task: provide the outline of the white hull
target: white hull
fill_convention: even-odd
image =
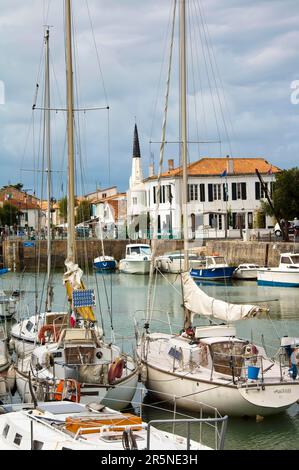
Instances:
[[[138,381],[138,369],[135,369],[134,371],[111,387],[107,389],[106,385],[100,386],[93,384],[81,384],[81,394],[80,403],[85,404],[92,402],[98,402],[115,409],[123,409],[129,404],[130,404],[135,394]],[[32,399],[29,388],[29,383],[27,375],[16,369],[16,378],[17,390],[21,398],[24,403],[32,403]],[[36,383],[34,379],[31,380],[34,386]],[[37,397],[40,399],[45,397]]]
[[[255,280],[257,279],[258,271],[256,270],[236,270],[233,275],[234,280],[235,279],[248,280]]]
[[[123,273],[130,274],[148,274],[150,271],[150,265],[151,261],[149,260],[130,260],[124,259],[119,261],[119,271]]]
[[[259,270],[258,275],[258,283],[261,285],[286,286],[295,287],[299,287],[299,270],[293,270],[295,271],[281,269],[277,268],[267,268],[269,269]]]
[[[187,378],[185,374],[174,374],[146,365],[147,373],[146,385],[157,396],[162,400],[167,399],[174,404],[174,394],[176,397],[176,405],[191,411],[199,411],[203,404],[206,404],[206,411],[210,411],[210,407],[216,407],[220,413],[235,416],[243,416],[270,415],[282,412],[299,399],[299,383],[275,383],[266,386],[264,391],[260,386],[258,389],[254,383],[251,387],[238,388],[235,386],[226,386],[220,385],[215,382],[201,381],[198,377],[198,373],[195,378],[189,373]],[[170,390],[170,382],[175,383],[175,387]],[[272,406],[267,406],[267,403],[272,403]]]

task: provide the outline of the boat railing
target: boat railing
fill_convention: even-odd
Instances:
[[[223,450],[224,446],[224,442],[227,426],[228,415],[223,417],[221,418],[200,418],[178,419],[166,419],[152,420],[147,423],[147,450],[150,450],[151,431],[151,427],[157,425],[174,424],[186,424],[187,429],[186,446],[186,450],[191,450],[191,425],[197,424],[207,424],[218,427],[221,423],[221,427],[218,439],[216,441],[216,445],[215,450]]]
[[[159,318],[151,318],[150,322],[153,323],[157,323],[168,326],[168,330],[172,336],[173,334],[173,327],[179,328],[177,329],[180,330],[182,329],[182,324],[177,324],[172,321],[171,320],[171,316],[169,312],[164,310],[163,310],[156,309],[151,311],[152,315],[154,313],[162,314],[167,316],[167,321],[163,320]],[[136,316],[139,312],[140,313],[144,314],[146,312],[143,310],[136,310],[133,315],[133,319],[135,327],[135,331],[137,331],[140,338],[142,335],[142,333],[145,327],[145,326],[149,321],[146,317],[138,319],[137,320]]]

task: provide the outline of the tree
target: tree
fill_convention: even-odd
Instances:
[[[67,220],[67,198],[65,195],[65,197],[60,200],[59,200],[58,204],[59,208],[59,215],[63,220],[65,224]]]
[[[9,185],[3,186],[3,188],[1,189],[14,188],[20,191],[22,190],[24,185],[22,183],[18,183],[13,185]]]
[[[0,208],[0,218],[1,224],[2,226],[6,225],[10,226],[18,223],[18,218],[21,213],[18,209],[18,208],[14,206],[11,203],[7,202],[2,205],[4,206]]]
[[[76,220],[76,224],[79,224],[90,220],[91,216],[91,205],[89,201],[83,200],[79,205],[77,208]]]
[[[274,209],[274,213],[267,202],[262,202],[262,210],[268,215],[273,216],[275,211],[280,219],[292,220],[296,217],[299,218],[299,168],[297,167],[288,170],[284,170],[276,175],[276,180],[274,185],[272,198]]]

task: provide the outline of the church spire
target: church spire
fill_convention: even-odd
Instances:
[[[137,124],[135,124],[134,133],[133,150],[133,158],[141,158],[140,147],[139,143],[139,139],[137,127]]]

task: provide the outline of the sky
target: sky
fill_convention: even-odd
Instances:
[[[189,133],[189,159],[195,161],[204,156],[262,157],[281,168],[290,168],[298,165],[299,145],[299,105],[291,102],[291,83],[299,79],[299,13],[296,0],[187,0],[188,84],[188,111]],[[117,185],[120,191],[127,191],[130,176],[134,125],[138,126],[144,173],[147,177],[150,161],[155,160],[156,170],[159,156],[159,143],[161,135],[169,53],[170,23],[173,1],[169,0],[72,0],[73,8],[75,64],[75,93],[78,108],[109,107],[109,111],[98,110],[76,113],[76,162],[77,193],[85,194],[99,187]],[[39,192],[45,187],[43,173],[41,124],[43,116],[40,110],[32,111],[33,102],[42,107],[44,69],[43,64],[43,46],[44,24],[50,25],[51,83],[51,99],[53,108],[65,108],[64,15],[63,0],[0,0],[0,78],[5,88],[5,101],[3,105],[0,88],[0,154],[1,162],[0,185],[23,182],[26,190]],[[65,112],[52,112],[51,124],[53,195],[58,198],[66,192]],[[179,113],[177,29],[176,25],[167,124],[166,138],[170,143],[179,141]],[[179,163],[178,145],[169,143],[165,152],[165,168],[169,157]],[[40,85],[35,101],[36,83]]]

